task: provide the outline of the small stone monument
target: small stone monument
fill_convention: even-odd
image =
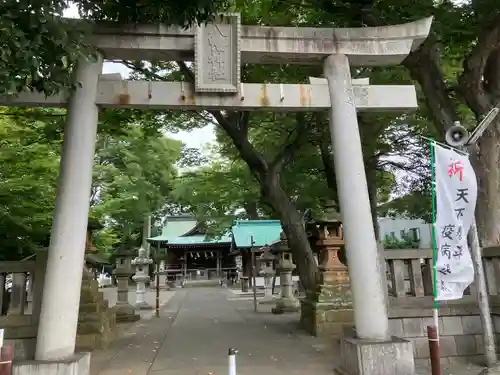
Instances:
[[[307,226],[307,230],[310,234],[309,239],[313,248],[318,254],[319,263],[315,290],[301,301],[301,325],[314,336],[327,335],[337,337],[343,336],[346,330],[353,327],[353,315],[351,294],[347,267],[339,258],[339,253],[344,245],[341,219],[334,202],[328,202],[323,214]]]
[[[275,256],[270,252],[270,247],[265,245],[262,249],[262,253],[257,259],[257,263],[258,261],[260,267],[259,274],[264,276],[264,300],[260,302],[264,302],[272,300],[272,278],[275,272],[273,268],[273,261],[275,260]]]
[[[145,310],[153,308],[145,300],[146,287],[146,283],[150,280],[150,278],[147,272],[149,266],[154,261],[147,257],[147,252],[142,246],[138,252],[138,256],[132,260],[132,265],[136,266],[136,271],[132,279],[136,284],[136,308]]]
[[[131,262],[131,253],[123,245],[118,251],[116,255],[116,266],[114,273],[117,283],[117,302],[115,307],[116,309],[116,318],[117,322],[128,322],[140,320],[140,316],[135,313],[135,307],[130,304],[128,299],[129,285],[129,279],[134,273]]]
[[[277,268],[280,278],[280,298],[276,299],[276,305],[272,310],[272,314],[282,314],[288,312],[295,312],[299,310],[300,306],[299,300],[294,296],[293,289],[292,272],[297,267],[293,263],[291,254],[285,234],[282,232],[280,235],[280,241],[271,246],[271,252],[277,254],[278,261]]]
[[[108,301],[104,298],[103,293],[99,291],[98,283],[84,265],[82,277],[78,323],[76,346],[77,350],[84,351],[90,351],[106,348],[116,336],[116,318],[115,309],[109,307]],[[97,219],[89,217],[86,240],[85,253],[94,253],[98,250],[92,245],[92,231],[102,228]],[[40,252],[37,257],[41,256],[45,258],[44,263],[48,254]]]
[[[247,276],[242,276],[240,277],[241,283],[241,292],[244,293],[248,293],[249,291],[249,277]]]

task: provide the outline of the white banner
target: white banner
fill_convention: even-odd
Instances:
[[[436,222],[437,260],[437,300],[453,300],[462,298],[464,291],[474,280],[474,268],[467,242],[467,235],[473,220],[477,196],[477,184],[476,177],[468,156],[440,146],[434,145],[435,155]]]

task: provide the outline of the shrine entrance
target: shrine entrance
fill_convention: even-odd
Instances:
[[[35,358],[41,362],[36,371],[51,372],[58,361],[81,361],[74,354],[91,180],[99,108],[140,108],[208,110],[329,111],[331,133],[339,198],[353,299],[356,339],[342,341],[344,366],[348,370],[360,367],[354,363],[367,361],[353,353],[370,351],[373,355],[389,357],[392,364],[369,373],[391,375],[413,363],[411,348],[406,342],[390,339],[387,312],[367,189],[357,117],[357,111],[400,111],[418,107],[414,86],[377,86],[363,80],[351,79],[350,68],[358,66],[382,66],[398,64],[428,36],[432,18],[390,27],[344,29],[242,26],[239,14],[229,14],[212,24],[202,25],[186,30],[155,25],[96,25],[90,40],[100,53],[97,61],[80,60],[75,71],[75,79],[82,84],[72,94],[62,93],[47,97],[37,93],[23,93],[14,98],[0,98],[0,104],[10,106],[47,106],[68,108],[61,164],[60,180],[47,263]],[[132,60],[194,61],[194,84],[183,82],[158,82],[121,80],[116,74],[101,74],[103,59]],[[311,79],[309,84],[269,84],[241,82],[241,63],[276,64],[323,64],[325,79]],[[379,347],[373,343],[385,343]]]

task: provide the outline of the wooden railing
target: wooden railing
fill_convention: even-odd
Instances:
[[[500,246],[496,246],[492,247],[487,247],[483,249],[483,263],[488,292],[490,296],[490,300],[494,303],[500,303]]]
[[[389,296],[392,297],[391,301],[396,303],[401,302],[422,301],[422,297],[427,297],[426,299],[431,300],[433,293],[433,254],[431,249],[399,249],[397,250],[385,250],[386,268],[387,279]],[[497,250],[491,253],[490,248],[484,250],[483,262],[488,276],[489,284],[493,285],[493,280],[495,280],[495,289],[496,295],[500,295],[500,246]],[[475,282],[465,291],[463,301],[466,302],[471,301],[475,296],[477,292]]]
[[[4,338],[7,340],[14,340],[18,341],[33,340],[36,338],[45,273],[46,261],[46,252],[40,252],[37,256],[36,260],[18,261],[8,261],[0,262],[0,328],[4,329]]]

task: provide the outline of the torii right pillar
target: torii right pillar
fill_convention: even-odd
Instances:
[[[330,127],[334,156],[340,210],[344,227],[344,236],[354,310],[355,336],[341,339],[341,364],[338,372],[353,375],[415,375],[415,369],[412,343],[406,340],[394,337],[389,334],[388,316],[383,287],[377,246],[372,219],[355,104],[348,57],[340,53],[326,58],[324,62],[324,75],[328,82],[331,103],[330,116]]]

